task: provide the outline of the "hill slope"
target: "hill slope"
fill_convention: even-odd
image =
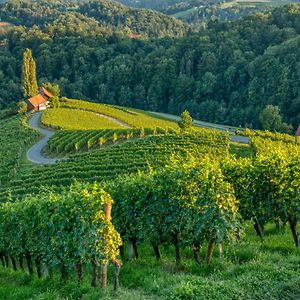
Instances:
[[[67,1],[62,0],[53,2],[42,0],[38,1],[30,0],[23,1],[15,0],[10,0],[0,6],[0,20],[8,21],[16,25],[24,25],[28,27],[36,25],[43,27],[55,27],[58,31],[57,27],[66,25],[72,22],[78,22],[77,26],[83,26],[87,23],[90,24],[90,30],[94,31],[96,26],[105,34],[116,30],[129,34],[147,36],[181,35],[185,32],[186,27],[182,22],[170,17],[154,11],[132,9],[113,1],[107,0],[79,1],[75,0]]]
[[[137,1],[133,0],[118,0],[122,3],[133,7],[153,9],[172,16],[190,23],[197,24],[201,27],[205,26],[205,23],[218,19],[223,21],[226,20],[236,20],[243,17],[263,11],[270,10],[275,7],[281,6],[292,3],[298,3],[298,0],[253,0],[255,1],[247,0],[240,0],[242,1],[232,0],[223,1],[217,0],[157,0],[153,1],[145,0],[141,0]]]

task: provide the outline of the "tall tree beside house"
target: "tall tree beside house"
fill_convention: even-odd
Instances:
[[[23,54],[22,75],[22,90],[24,98],[28,98],[32,97],[38,93],[38,88],[36,76],[36,64],[34,59],[33,58],[31,50],[27,48],[24,52]]]

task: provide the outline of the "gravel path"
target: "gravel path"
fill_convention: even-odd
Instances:
[[[55,132],[42,128],[41,128],[39,123],[41,118],[42,112],[38,112],[33,115],[29,122],[29,126],[34,129],[38,130],[43,136],[43,138],[35,144],[28,150],[27,155],[27,159],[32,162],[36,164],[54,164],[56,163],[58,159],[54,159],[45,157],[42,153],[43,148],[47,145],[48,140],[55,134]]]
[[[122,121],[117,119],[103,114],[97,113],[95,114],[110,121],[116,124],[128,129],[133,127],[130,126],[130,125]]]
[[[230,135],[230,140],[234,142],[242,143],[247,144],[249,143],[249,138],[247,137],[235,135],[235,127],[232,127],[224,125],[210,123],[198,120],[193,120],[193,124],[196,126],[205,128],[214,129],[222,131],[229,131]],[[174,115],[165,113],[151,112],[150,111],[151,114],[155,115],[171,120],[175,121],[179,121],[181,117]]]

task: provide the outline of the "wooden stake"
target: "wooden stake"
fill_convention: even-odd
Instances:
[[[101,270],[101,284],[102,288],[106,288],[107,286],[107,263],[102,263]],[[109,201],[105,204],[104,209],[106,221],[110,222],[111,220],[111,208],[112,206],[111,201]],[[104,241],[108,239],[107,232],[105,232]]]

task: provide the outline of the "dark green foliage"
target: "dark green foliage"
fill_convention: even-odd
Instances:
[[[173,36],[179,36],[183,35],[187,27],[180,21],[165,15],[152,11],[132,9],[113,1],[107,0],[100,0],[86,1],[76,0],[66,1],[62,0],[51,2],[45,0],[37,1],[28,0],[24,1],[12,0],[0,6],[0,18],[8,21],[16,25],[24,25],[29,27],[37,25],[45,29],[52,36],[67,34],[82,35],[100,35],[111,34],[116,31],[123,35],[160,36],[170,35]]]
[[[265,130],[278,131],[278,132],[291,133],[292,131],[292,126],[282,122],[282,118],[280,114],[280,110],[278,106],[268,105],[261,111],[261,112],[259,116],[259,120],[263,129]]]
[[[300,120],[299,101],[300,97],[298,69],[298,62],[300,58],[299,33],[300,14],[298,5],[275,9],[272,13],[254,16],[232,23],[211,23],[208,29],[197,34],[191,33],[181,38],[167,38],[143,40],[135,38],[128,39],[125,29],[120,28],[124,35],[112,34],[107,31],[110,25],[108,19],[104,32],[100,32],[87,15],[91,13],[97,16],[101,4],[84,4],[86,16],[76,15],[62,21],[63,16],[50,9],[51,5],[60,7],[53,10],[62,11],[63,4],[51,4],[47,11],[36,3],[24,9],[19,2],[9,2],[0,11],[1,18],[22,21],[21,16],[26,12],[35,18],[25,18],[41,25],[27,28],[15,27],[1,35],[7,42],[0,49],[0,104],[22,98],[19,92],[22,49],[29,47],[33,49],[37,64],[37,71],[42,82],[50,81],[59,84],[63,95],[73,98],[81,98],[92,99],[96,101],[180,114],[185,108],[198,120],[260,128],[259,115],[264,108],[270,104],[280,108],[283,123],[292,124],[294,128],[298,127]],[[87,12],[91,5],[96,7]],[[46,20],[36,21],[44,16]]]

